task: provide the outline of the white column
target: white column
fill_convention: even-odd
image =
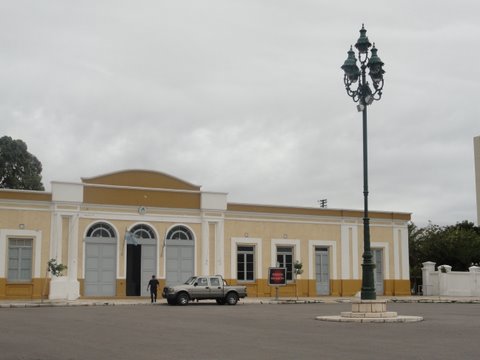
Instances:
[[[473,266],[469,267],[470,276],[470,280],[471,296],[480,296],[480,267],[476,266]]]
[[[225,272],[224,265],[224,224],[223,220],[218,222],[217,221],[216,231],[216,235],[215,252],[216,256],[215,269],[215,274],[219,274],[224,275],[224,270]]]
[[[68,248],[68,287],[67,300],[73,300],[78,299],[80,295],[79,291],[78,272],[78,228],[79,216],[75,215],[69,218],[69,225]]]
[[[358,225],[356,224],[351,228],[352,230],[352,245],[351,243],[352,249],[352,265],[353,271],[352,275],[353,279],[360,279],[359,270],[359,249],[358,245],[359,241],[358,236]]]
[[[400,237],[401,250],[401,255],[402,260],[401,267],[401,279],[404,280],[410,280],[409,255],[408,230],[407,225],[400,230],[401,238]]]
[[[393,227],[393,251],[394,273],[394,279],[400,279],[400,256],[401,240],[400,229],[396,227]]]
[[[342,224],[341,229],[341,277],[343,280],[350,279],[350,265],[351,261],[350,252],[350,238],[351,226]]]
[[[52,258],[57,259],[57,263],[62,263],[62,218],[60,214],[54,213],[53,217],[51,237],[51,245],[50,247],[51,251],[50,255],[50,259]]]
[[[433,293],[433,286],[430,274],[435,271],[435,262],[425,262],[421,265],[423,265],[422,270],[422,279],[423,293],[425,296],[436,295],[434,294]]]
[[[442,265],[438,267],[439,285],[439,295],[442,296],[446,296],[450,295],[449,292],[448,283],[448,279],[447,277],[449,272],[451,272],[451,268],[453,268],[449,265]]]
[[[205,220],[203,221],[202,222],[202,228],[201,251],[201,263],[199,267],[200,275],[208,275],[209,271],[209,222]]]

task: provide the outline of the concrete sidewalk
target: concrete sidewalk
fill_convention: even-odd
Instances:
[[[81,298],[73,301],[61,300],[50,300],[46,299],[42,301],[38,299],[32,300],[0,300],[0,308],[20,308],[51,307],[60,306],[64,307],[73,306],[92,306],[151,305],[149,298],[143,297],[137,297],[133,298]],[[263,298],[265,297],[249,297],[239,300],[239,304],[310,304],[314,303],[327,304],[349,303],[360,299],[356,297],[332,297],[326,296],[324,297],[302,297],[298,298],[292,297],[281,297],[277,299],[273,297]],[[480,304],[480,297],[450,297],[428,296],[411,296],[397,297],[381,296],[376,299],[383,299],[393,303],[467,303]],[[166,299],[159,299],[155,305],[161,305],[166,304]],[[200,302],[212,302],[212,300],[206,300]]]

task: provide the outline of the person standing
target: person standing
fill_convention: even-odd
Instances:
[[[156,303],[157,297],[157,289],[159,285],[159,281],[156,279],[155,275],[152,275],[152,277],[147,286],[147,291],[150,290],[151,302],[152,303]]]

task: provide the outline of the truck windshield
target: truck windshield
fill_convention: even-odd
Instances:
[[[193,284],[197,277],[191,277],[183,284],[189,285]]]

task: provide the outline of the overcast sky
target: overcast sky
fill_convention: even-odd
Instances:
[[[473,137],[480,135],[480,20],[480,1],[444,1],[432,0],[412,1],[246,0],[134,1],[0,0],[0,135],[25,140],[29,149],[43,164],[43,182],[48,191],[51,181],[73,181],[125,169],[149,169],[167,173],[200,186],[203,190],[228,192],[229,202],[318,207],[317,200],[327,198],[329,208],[363,209],[362,117],[344,90],[342,66],[350,46],[356,42],[363,21],[370,41],[375,43],[386,70],[383,99],[368,108],[370,210],[411,212],[414,223],[424,225],[429,221],[443,225],[465,220],[476,221]]]

